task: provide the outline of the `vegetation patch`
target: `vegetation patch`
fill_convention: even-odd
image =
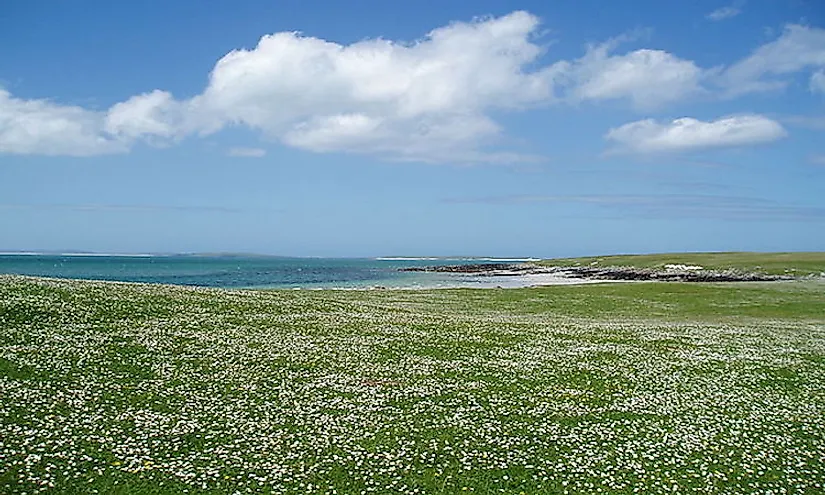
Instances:
[[[0,492],[7,493],[455,493],[822,493],[825,480],[825,302],[820,281],[728,284],[629,283],[502,290],[367,291],[235,291],[2,276],[0,288]]]

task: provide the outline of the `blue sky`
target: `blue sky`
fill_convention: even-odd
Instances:
[[[825,5],[814,0],[656,2],[652,1],[430,2],[339,1],[70,2],[9,0],[0,18],[0,250],[83,250],[105,252],[248,252],[304,256],[440,255],[557,256],[638,252],[742,250],[823,250],[825,242]]]

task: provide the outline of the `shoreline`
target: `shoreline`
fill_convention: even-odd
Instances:
[[[680,281],[666,280],[642,280],[570,277],[551,273],[530,273],[513,275],[485,275],[478,278],[443,281],[427,284],[405,285],[377,284],[358,286],[337,286],[315,287],[275,286],[226,287],[214,286],[172,284],[168,283],[126,281],[98,279],[52,277],[11,274],[0,274],[0,282],[4,279],[22,279],[59,282],[146,286],[151,287],[167,287],[183,289],[241,292],[252,291],[300,291],[319,292],[328,291],[333,292],[408,291],[412,292],[465,289],[489,290],[524,289],[559,286],[572,286],[643,282],[661,282],[680,283]],[[772,281],[781,282],[793,282],[806,280],[798,278],[783,278]],[[767,282],[764,280],[741,280],[734,283],[754,283]]]
[[[462,277],[458,274],[454,280],[441,280],[430,283],[415,283],[408,285],[398,285],[391,282],[343,286],[307,286],[303,287],[283,285],[271,286],[224,287],[216,286],[173,284],[168,283],[85,278],[55,277],[5,273],[0,273],[0,279],[19,279],[67,282],[78,282],[156,286],[163,286],[181,288],[236,291],[380,291],[384,290],[401,291],[417,291],[457,289],[514,289],[561,285],[579,285],[616,282],[609,280],[591,280],[580,278],[562,277],[552,274],[519,274],[511,275]]]
[[[637,282],[726,283],[825,280],[825,272],[794,275],[785,270],[785,274],[771,274],[760,272],[759,267],[735,270],[718,266],[712,268],[693,263],[668,263],[645,266],[597,264],[600,260],[580,263],[555,265],[538,263],[530,261],[504,262],[499,257],[494,263],[480,258],[477,263],[443,264],[448,258],[442,258],[434,263],[390,268],[382,275],[365,279],[342,279],[330,281],[301,282],[297,280],[286,283],[276,278],[261,277],[257,280],[225,280],[200,284],[196,281],[154,280],[127,277],[115,278],[98,274],[67,273],[66,275],[0,273],[0,277],[25,276],[50,280],[66,280],[125,283],[233,290],[265,290],[352,291],[389,290],[408,291],[450,289],[508,289],[615,282]],[[301,272],[302,265],[296,269]]]
[[[697,282],[767,282],[798,279],[798,277],[787,275],[775,275],[735,270],[707,270],[700,266],[682,265],[667,265],[663,268],[643,268],[620,266],[542,266],[531,263],[509,264],[497,264],[486,263],[466,265],[444,265],[400,268],[399,271],[410,272],[425,272],[467,274],[479,277],[521,277],[539,275],[554,277],[560,280],[603,281],[638,281]]]

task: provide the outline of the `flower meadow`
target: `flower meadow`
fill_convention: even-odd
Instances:
[[[503,290],[238,291],[0,276],[0,493],[115,493],[434,494],[643,493],[822,493],[825,488],[825,289],[821,282],[729,285],[653,283],[608,284]]]

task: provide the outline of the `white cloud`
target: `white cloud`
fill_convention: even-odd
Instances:
[[[262,157],[266,155],[266,150],[259,148],[233,147],[228,150],[227,155],[233,157],[258,158]]]
[[[164,91],[156,90],[151,92],[132,97],[126,101],[114,105],[108,110],[105,121],[104,129],[107,133],[129,140],[140,138],[170,138],[182,133],[182,113],[181,104],[175,101],[171,94]]]
[[[825,94],[825,71],[819,70],[812,75],[810,79],[809,87],[811,92],[815,93],[817,92]]]
[[[212,132],[227,123],[243,123],[291,146],[320,152],[341,151],[376,153],[404,159],[443,160],[454,150],[477,150],[500,136],[500,128],[486,114],[491,109],[518,109],[553,99],[555,74],[552,67],[526,69],[544,50],[530,40],[539,23],[536,17],[525,12],[515,12],[507,16],[454,24],[434,30],[418,42],[407,44],[377,39],[342,45],[290,32],[264,36],[254,49],[231,51],[216,64],[205,92],[191,101],[194,110],[208,116],[205,132]]]
[[[629,123],[610,130],[605,137],[617,145],[616,151],[647,153],[692,151],[711,148],[733,147],[771,142],[786,136],[786,132],[779,123],[760,115],[739,115],[721,118],[714,121],[706,122],[690,118],[680,118],[668,123],[660,123],[652,119],[648,119]]]
[[[207,135],[233,125],[245,126],[286,145],[317,152],[343,152],[376,154],[390,159],[441,162],[536,160],[507,147],[506,131],[495,118],[502,112],[513,112],[566,102],[620,100],[644,111],[695,96],[725,93],[732,95],[784,86],[788,82],[780,77],[804,70],[825,68],[825,30],[795,25],[788,26],[778,39],[764,45],[728,69],[706,69],[663,50],[644,49],[617,54],[621,38],[588,47],[582,58],[542,63],[545,47],[538,43],[539,18],[520,10],[501,17],[453,23],[434,30],[412,43],[373,38],[345,45],[286,31],[262,37],[254,48],[235,50],[222,57],[212,69],[203,93],[179,101],[166,91],[156,90],[129,98],[102,112],[40,100],[17,99],[7,92],[0,93],[0,151],[13,153],[86,155],[126,151],[139,140],[160,146],[194,134]],[[825,78],[820,70],[810,79],[811,90],[819,90]]]
[[[715,21],[719,21],[737,16],[741,13],[741,9],[736,6],[727,6],[715,10],[710,13],[706,16],[709,20]]]
[[[0,153],[78,156],[88,156],[127,152],[137,140],[145,140],[160,145],[165,139],[183,135],[181,103],[175,101],[169,93],[158,91],[132,97],[127,101],[115,104],[107,112],[93,111],[77,106],[63,105],[42,99],[20,100],[4,90],[0,90]]]
[[[575,100],[601,100],[627,98],[638,108],[646,109],[681,99],[687,96],[701,91],[700,82],[703,76],[702,70],[691,61],[680,59],[667,52],[659,50],[641,49],[622,55],[610,55],[617,43],[612,41],[590,48],[585,56],[568,66],[564,72],[569,76],[570,97]]]
[[[25,100],[16,98],[6,91],[0,88],[0,153],[82,156],[123,152],[128,149],[123,143],[102,133],[103,114],[75,106],[67,106],[40,99]]]
[[[766,91],[784,88],[789,83],[788,79],[782,77],[807,69],[825,67],[825,29],[798,25],[787,25],[780,37],[759,47],[750,55],[721,72],[717,81],[733,96],[751,92]]]
[[[539,18],[521,10],[505,16],[455,23],[434,30],[412,44],[375,38],[345,45],[287,31],[262,37],[255,48],[234,50],[217,61],[204,92],[188,100],[177,101],[167,92],[156,90],[114,105],[104,116],[95,114],[95,125],[88,128],[88,135],[127,146],[140,138],[156,144],[194,133],[211,134],[229,125],[246,125],[288,145],[318,152],[336,151],[376,153],[401,160],[449,161],[456,157],[481,157],[501,140],[502,130],[489,114],[493,110],[518,110],[553,101],[558,70],[553,66],[533,66],[545,49],[534,42]],[[490,152],[492,160],[519,159],[517,152]]]

